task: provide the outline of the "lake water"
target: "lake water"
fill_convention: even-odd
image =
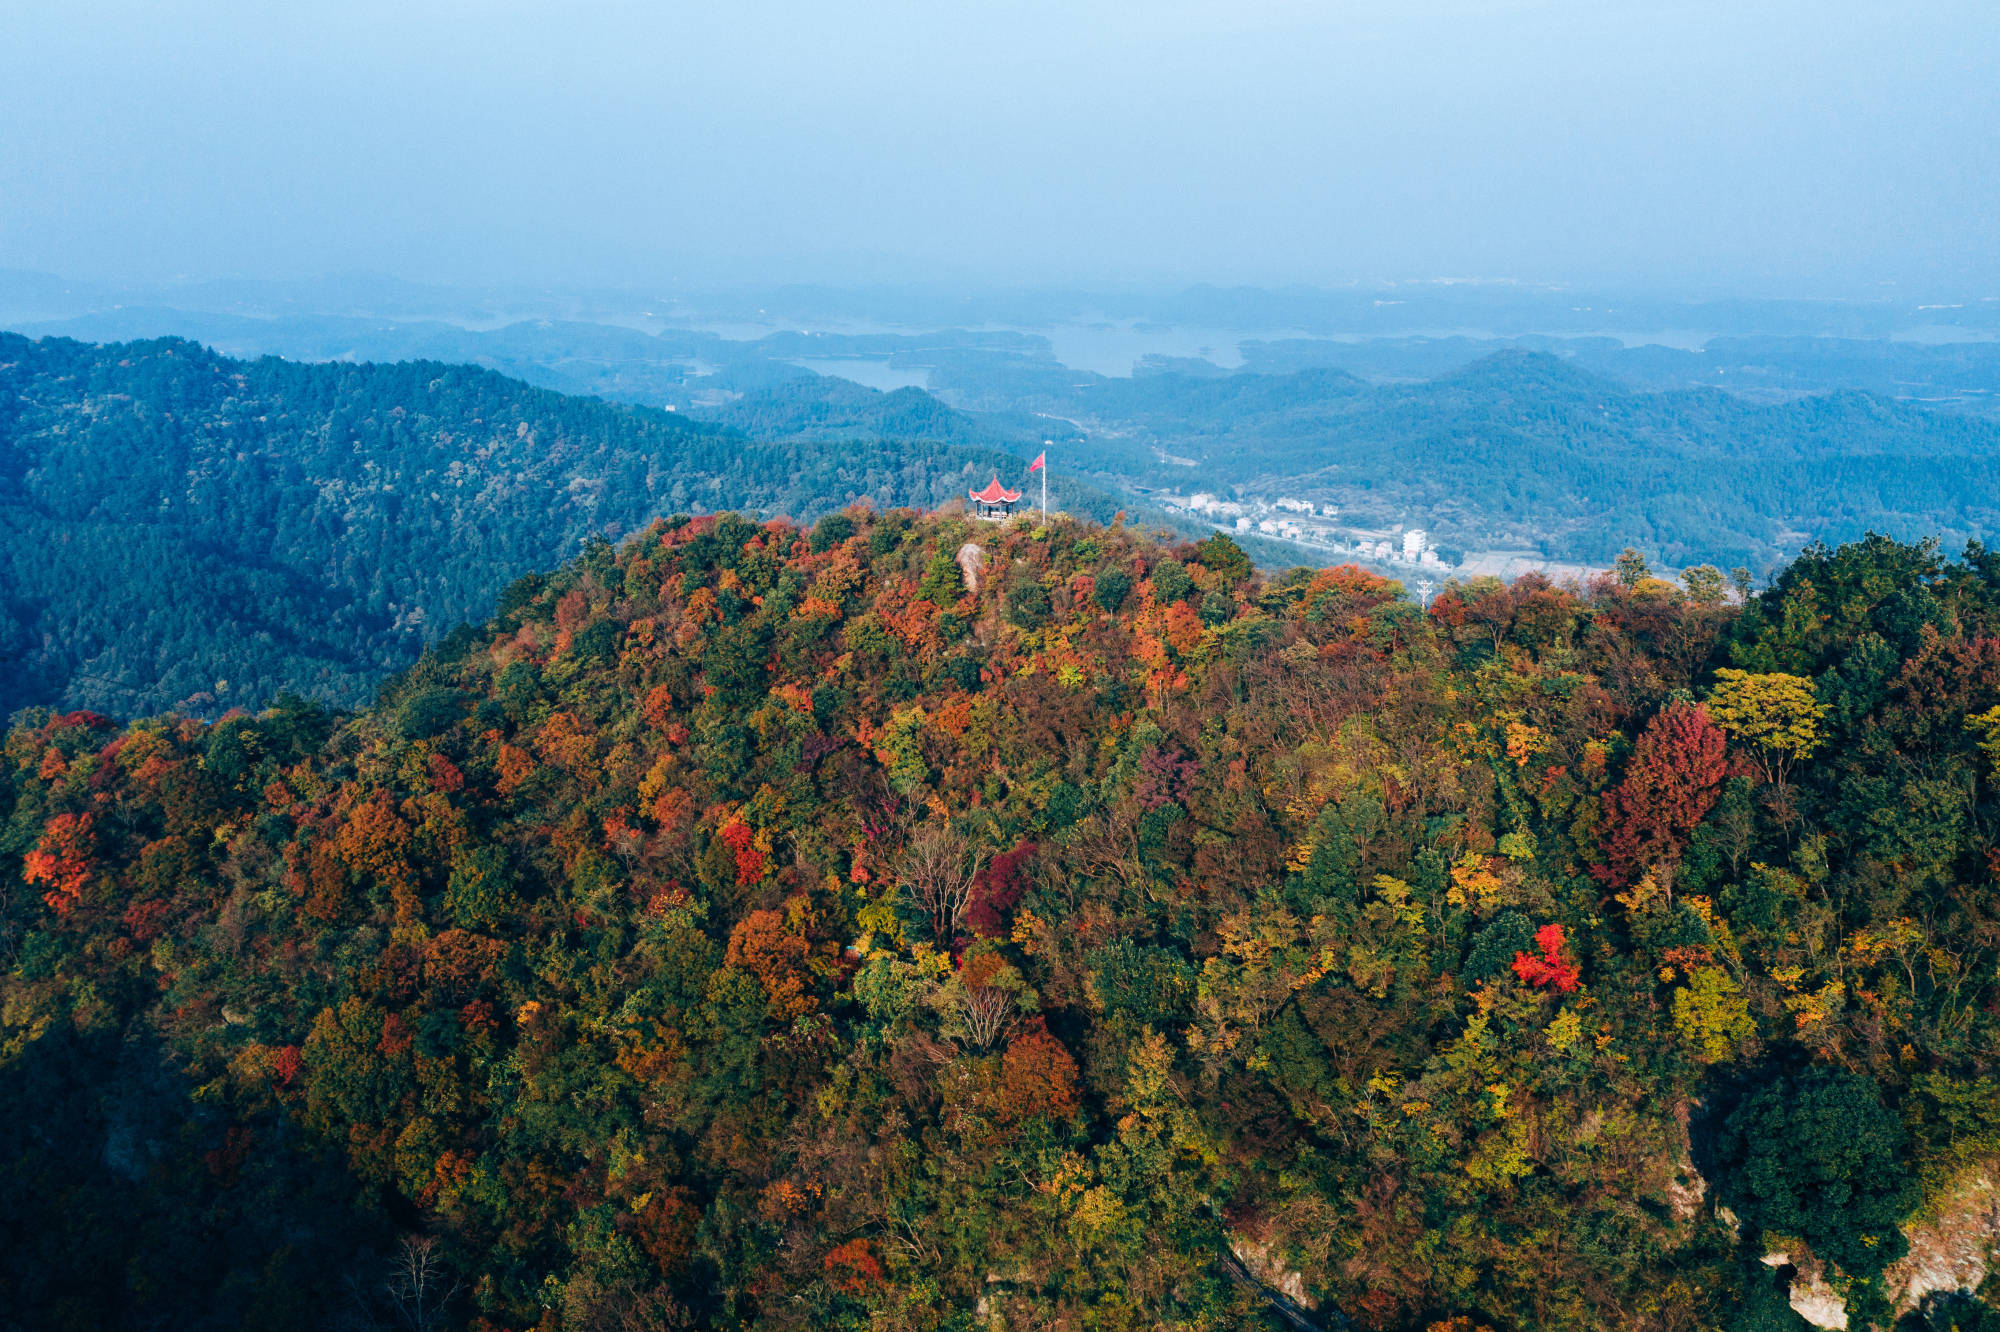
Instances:
[[[1142,323],[1078,322],[1030,327],[981,326],[980,331],[1012,331],[1046,338],[1056,360],[1072,369],[1120,378],[1132,375],[1135,364],[1147,356],[1205,359],[1226,370],[1242,366],[1241,342],[1248,340],[1273,341],[1300,339],[1328,342],[1366,342],[1378,337],[1374,334],[1327,335],[1292,329],[1239,329]],[[906,386],[927,387],[927,375],[920,369],[895,369],[880,361],[857,358],[817,358],[795,361],[800,365],[886,391]],[[1703,329],[1664,329],[1645,331],[1609,329],[1566,336],[1614,338],[1628,346],[1649,344],[1695,350],[1716,335]],[[1395,337],[1501,339],[1508,336],[1484,327],[1416,329]],[[923,330],[902,329],[893,331],[909,334]]]
[[[920,367],[895,367],[882,360],[866,358],[800,358],[789,362],[820,374],[843,378],[883,392],[909,387],[928,388],[928,371]]]

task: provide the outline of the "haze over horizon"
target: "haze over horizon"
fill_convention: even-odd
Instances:
[[[1456,277],[1765,296],[1862,297],[1893,292],[1976,299],[2000,293],[1999,21],[1989,5],[1611,4],[1553,0],[1426,0],[1405,4],[1007,4],[951,14],[904,2],[841,8],[762,0],[716,12],[657,12],[640,4],[362,3],[314,11],[108,0],[0,15],[0,113],[20,130],[0,140],[0,266],[123,281],[373,272],[438,283],[820,282],[1329,284]]]

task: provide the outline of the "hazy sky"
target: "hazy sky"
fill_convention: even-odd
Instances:
[[[1798,294],[2000,293],[2000,6],[1991,0],[1851,4],[1845,0],[1412,0],[1051,2],[727,0],[696,6],[557,0],[299,0],[216,3],[0,0],[0,266],[104,277],[304,276],[359,270],[441,281],[651,282],[669,279],[1325,282],[1463,276]]]

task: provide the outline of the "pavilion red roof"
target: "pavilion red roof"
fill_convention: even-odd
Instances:
[[[1021,497],[1021,492],[1017,490],[1009,490],[1002,487],[996,473],[985,489],[977,492],[968,492],[969,498],[975,501],[988,504],[1017,502]]]

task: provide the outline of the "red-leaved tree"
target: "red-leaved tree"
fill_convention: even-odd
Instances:
[[[1563,993],[1570,993],[1576,990],[1580,981],[1580,970],[1565,954],[1565,932],[1559,924],[1550,923],[1536,932],[1535,941],[1541,953],[1540,958],[1525,952],[1517,952],[1512,965],[1514,972],[1524,982],[1532,986],[1551,987]]]
[[[1621,885],[1635,882],[1649,867],[1677,862],[1692,832],[1715,804],[1728,771],[1725,737],[1702,706],[1676,700],[1660,712],[1637,739],[1622,782],[1605,795],[1608,828],[1606,877]]]
[[[884,1278],[884,1270],[867,1240],[857,1239],[843,1244],[829,1252],[823,1259],[823,1266],[832,1285],[843,1294],[859,1297],[881,1284]]]
[[[1004,937],[1007,927],[1006,916],[1018,903],[1030,884],[1030,868],[1039,851],[1038,844],[1024,839],[1013,850],[997,854],[975,880],[972,895],[964,915],[964,922],[977,934],[988,937]]]

